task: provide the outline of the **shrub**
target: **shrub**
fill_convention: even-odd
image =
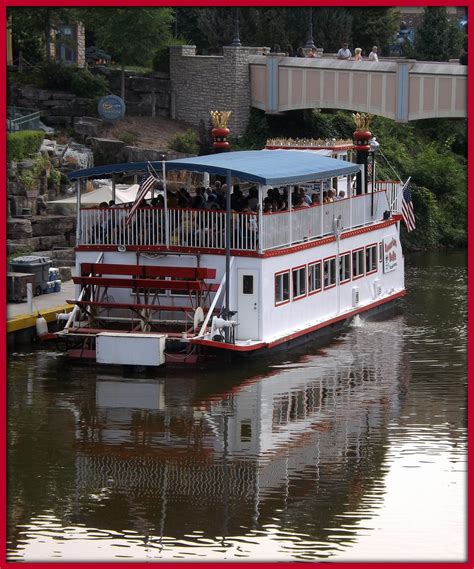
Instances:
[[[199,144],[197,135],[195,131],[191,130],[184,131],[186,132],[176,134],[169,144],[170,148],[182,153],[189,154],[198,154],[199,148]]]
[[[180,38],[173,38],[163,43],[158,49],[155,53],[152,63],[153,70],[166,73],[169,73],[169,47],[173,45],[186,45],[190,42]]]
[[[91,72],[85,69],[53,62],[42,63],[36,72],[36,74],[43,88],[71,92],[81,97],[96,97],[105,95],[108,91],[108,84],[105,78],[93,75]]]
[[[43,132],[39,131],[18,131],[20,132],[7,133],[7,159],[12,160],[19,161],[30,156],[39,150],[43,140],[44,136]]]
[[[137,142],[139,137],[138,133],[134,132],[127,132],[119,136],[120,140],[124,142],[127,145],[133,145]]]

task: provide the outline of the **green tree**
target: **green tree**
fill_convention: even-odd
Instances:
[[[423,17],[420,25],[417,29],[413,53],[414,57],[419,60],[432,61],[446,61],[450,59],[459,57],[463,36],[462,32],[458,29],[455,23],[449,20],[446,7],[425,7]]]
[[[150,64],[157,49],[171,38],[171,26],[174,18],[172,8],[139,8],[106,8],[78,9],[82,19],[93,32],[95,40],[97,46],[111,53],[120,64],[122,73],[121,96],[125,100],[125,65],[143,65]]]
[[[398,14],[394,8],[377,7],[363,8],[356,7],[350,10],[352,17],[352,34],[354,47],[361,47],[364,54],[368,54],[371,50],[372,46],[377,45],[380,52],[392,42],[395,33],[398,27]]]
[[[24,53],[25,57],[33,63],[37,62],[45,57],[49,62],[51,59],[51,47],[52,33],[59,23],[67,23],[74,19],[74,10],[58,7],[16,7],[9,10],[12,15],[13,31],[13,43],[14,53],[17,55],[20,50]]]
[[[313,10],[314,16],[314,40],[316,45],[323,48],[325,52],[333,53],[337,52],[344,42],[351,43],[352,35],[352,16],[346,8],[321,8]]]

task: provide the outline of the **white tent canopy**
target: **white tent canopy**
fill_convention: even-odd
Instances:
[[[111,185],[103,185],[95,190],[81,194],[81,204],[97,205],[103,202],[108,202],[113,199]],[[128,186],[121,184],[117,184],[115,192],[115,204],[122,204],[131,203],[135,200],[139,185],[135,184]],[[68,204],[75,205],[77,202],[77,196],[70,196],[72,197],[51,201],[47,204]],[[150,199],[153,197],[151,191],[149,191],[144,199]]]

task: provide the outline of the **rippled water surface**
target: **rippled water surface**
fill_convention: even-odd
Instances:
[[[12,352],[8,366],[8,527],[7,552],[9,561],[136,561],[157,560],[406,561],[463,561],[466,554],[466,417],[467,384],[466,257],[459,253],[408,256],[406,281],[408,290],[400,314],[375,323],[358,319],[349,330],[322,349],[308,347],[276,359],[230,366],[215,364],[209,370],[159,371],[133,377],[105,369],[68,363],[59,351]]]

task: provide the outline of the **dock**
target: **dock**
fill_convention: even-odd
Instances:
[[[32,312],[30,312],[26,301],[19,303],[7,303],[7,342],[9,346],[19,343],[28,343],[32,341],[36,338],[36,321],[39,313],[44,317],[48,324],[55,323],[57,314],[71,311],[73,306],[66,303],[66,299],[75,298],[75,286],[72,280],[61,283],[61,291],[32,297]]]

